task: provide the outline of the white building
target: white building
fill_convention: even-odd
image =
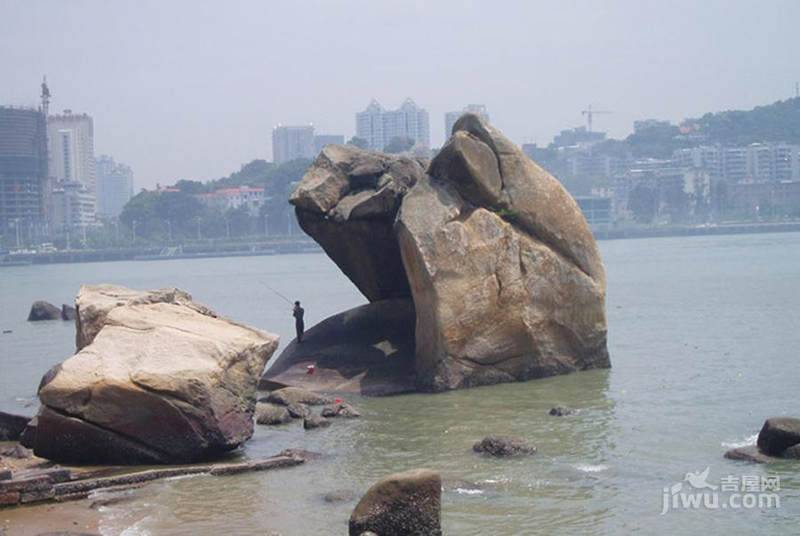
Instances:
[[[58,181],[75,182],[81,183],[90,193],[94,193],[96,189],[96,177],[92,118],[86,114],[73,114],[71,110],[65,110],[63,114],[53,115],[48,118],[49,168],[50,175]]]
[[[447,140],[452,134],[453,127],[456,121],[465,113],[472,113],[477,115],[487,122],[490,122],[490,118],[486,106],[481,104],[469,104],[460,111],[454,111],[445,113],[445,140]]]
[[[731,183],[778,181],[800,181],[800,146],[781,143],[773,144],[754,143],[747,146],[724,147],[720,146],[702,146],[677,150],[672,157],[677,166],[702,169],[708,172],[712,180],[724,180]]]
[[[274,163],[279,164],[300,158],[313,159],[315,156],[314,129],[313,125],[299,126],[285,126],[279,125],[273,128],[272,141],[273,159]]]
[[[59,181],[53,190],[51,198],[52,208],[52,224],[56,232],[85,228],[92,225],[95,221],[95,196],[79,181]]]
[[[134,190],[132,169],[127,165],[115,162],[113,158],[104,154],[96,159],[96,179],[97,215],[106,218],[118,218],[125,205],[133,196]]]
[[[415,152],[423,151],[427,152],[430,147],[430,132],[428,111],[417,106],[415,102],[409,98],[396,110],[385,110],[376,100],[372,100],[365,110],[356,114],[356,136],[366,140],[369,148],[375,150],[383,150],[393,138],[405,138],[413,140]]]
[[[225,211],[245,207],[251,215],[257,215],[260,208],[266,200],[265,192],[264,188],[258,188],[243,186],[239,187],[220,189],[210,193],[198,194],[194,196],[207,206]]]

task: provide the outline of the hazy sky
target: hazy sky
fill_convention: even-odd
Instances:
[[[69,108],[95,117],[95,153],[106,153],[133,166],[138,188],[170,183],[179,178],[211,179],[226,175],[253,158],[271,159],[271,130],[274,125],[314,123],[318,133],[354,134],[354,113],[364,108],[372,97],[393,109],[408,95],[430,112],[433,146],[441,145],[444,136],[443,113],[470,103],[486,103],[494,124],[516,141],[547,144],[560,129],[584,124],[580,112],[588,104],[615,113],[595,117],[595,128],[619,137],[629,134],[634,119],[651,117],[676,120],[714,110],[748,108],[791,96],[800,77],[800,45],[797,39],[800,1],[527,1],[360,1],[48,0],[0,0],[0,104],[36,104],[42,75],[46,73],[53,97],[51,111]]]

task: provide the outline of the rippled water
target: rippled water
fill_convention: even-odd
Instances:
[[[292,446],[325,453],[324,458],[290,470],[221,478],[199,476],[155,483],[132,493],[129,501],[103,508],[103,529],[106,534],[267,534],[272,530],[288,535],[346,534],[346,522],[355,502],[325,503],[323,494],[344,488],[359,493],[388,472],[423,466],[439,469],[445,478],[443,517],[446,535],[678,533],[794,534],[800,513],[800,466],[787,463],[765,468],[722,459],[725,449],[752,442],[765,417],[779,414],[800,415],[798,353],[800,346],[800,234],[671,238],[602,242],[601,247],[608,273],[609,343],[614,368],[519,384],[495,386],[442,394],[352,400],[365,414],[361,420],[337,421],[331,428],[305,432],[296,423],[279,428],[258,427],[243,456],[264,456]],[[309,324],[363,301],[347,279],[322,255],[18,267],[0,269],[0,328],[14,331],[0,337],[0,409],[32,413],[31,399],[43,371],[71,353],[74,331],[69,323],[25,323],[27,308],[35,298],[68,303],[82,282],[114,282],[141,289],[175,284],[224,314],[278,333],[288,342],[293,326],[287,305],[260,281],[291,297],[303,300]],[[684,510],[661,515],[662,490],[710,466],[712,483],[727,475],[780,475],[780,509]],[[471,443],[490,432],[528,437],[540,450],[534,457],[511,460],[485,459],[470,452]],[[551,418],[546,411],[557,404],[579,409],[577,416]]]

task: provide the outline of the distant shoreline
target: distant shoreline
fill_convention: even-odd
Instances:
[[[4,267],[45,264],[62,264],[125,261],[148,261],[211,258],[266,256],[289,254],[322,253],[322,248],[309,238],[275,243],[257,243],[227,244],[214,249],[203,249],[196,246],[186,247],[181,251],[175,252],[175,246],[152,246],[136,248],[95,250],[74,250],[0,257],[0,269]],[[680,226],[638,227],[619,229],[592,229],[597,241],[612,240],[672,237],[709,236],[794,232],[800,232],[800,221],[786,223],[758,223],[726,224],[710,226]]]

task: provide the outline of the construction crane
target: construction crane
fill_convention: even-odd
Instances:
[[[611,111],[599,110],[593,110],[591,103],[586,110],[581,111],[582,115],[587,116],[587,131],[591,133],[592,131],[593,119],[593,115],[598,114],[608,114],[612,113]]]

